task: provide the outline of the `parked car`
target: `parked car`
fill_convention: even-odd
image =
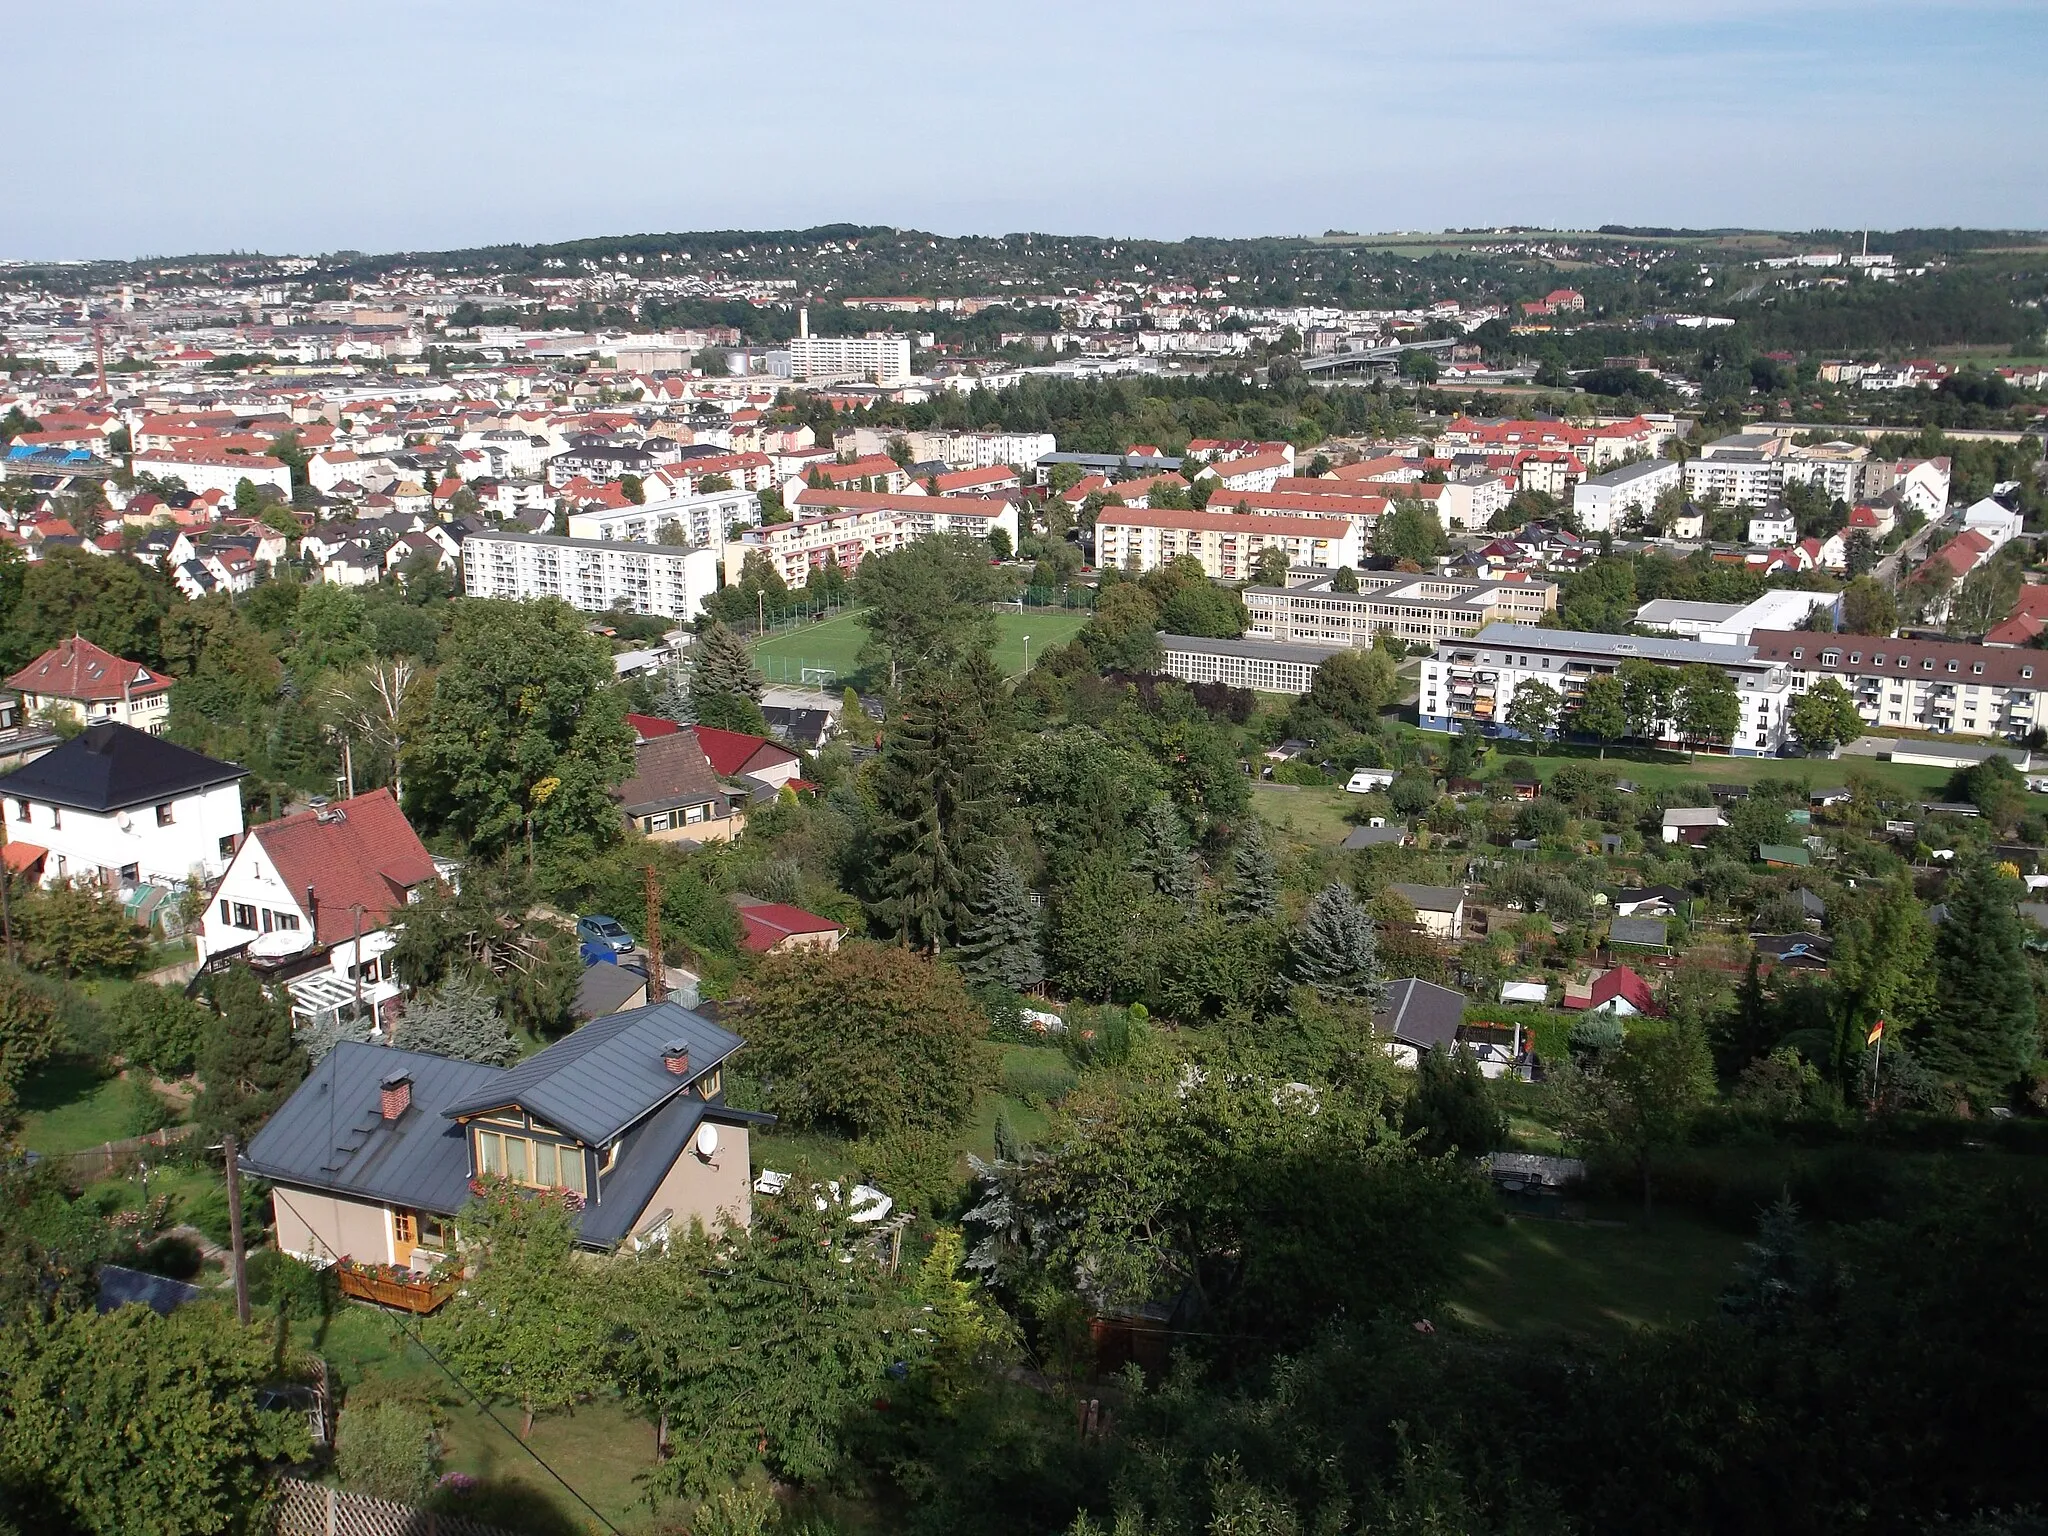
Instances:
[[[615,955],[634,952],[635,941],[629,932],[614,918],[604,915],[585,915],[577,919],[577,938],[582,945],[601,945],[609,948]]]

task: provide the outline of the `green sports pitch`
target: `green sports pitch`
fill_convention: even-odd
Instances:
[[[841,613],[820,622],[769,635],[751,646],[764,680],[772,683],[844,685],[861,670],[857,657],[869,637],[855,610]],[[997,639],[993,654],[999,665],[1014,676],[1026,669],[1026,652],[1033,659],[1068,642],[1088,620],[1085,610],[1005,609],[995,612]]]

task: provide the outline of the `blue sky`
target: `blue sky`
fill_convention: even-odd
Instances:
[[[796,227],[841,220],[963,233],[1038,230],[1166,237],[1489,225],[2048,226],[2048,5],[2038,0],[1404,0],[1041,0],[1000,5],[981,0],[760,0],[714,6],[697,0],[364,0],[360,3],[105,0],[9,1],[17,57],[77,62],[12,72],[5,111],[20,171],[0,229],[0,256],[53,258],[242,250],[422,249],[653,230]],[[53,197],[23,198],[21,170],[40,166]]]

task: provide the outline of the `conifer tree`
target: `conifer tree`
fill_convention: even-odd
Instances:
[[[2005,1093],[2032,1057],[2036,1042],[2036,1008],[2018,912],[2016,883],[1981,860],[1969,866],[1948,890],[1946,918],[1937,932],[1934,953],[1937,993],[1921,1053],[1922,1064],[1978,1107],[1989,1106]]]
[[[741,638],[722,622],[714,619],[698,638],[688,701],[696,722],[726,729],[763,734],[767,725],[758,707],[764,685]]]
[[[231,1131],[246,1137],[281,1105],[306,1074],[307,1056],[294,1041],[290,1010],[283,1002],[266,996],[260,983],[246,967],[237,967],[214,977],[209,986],[209,998],[220,1018],[210,1027],[199,1063],[205,1087],[197,1106],[197,1118],[211,1135]]]
[[[1007,849],[998,849],[988,862],[960,930],[960,940],[952,958],[971,985],[1003,987],[1021,993],[1044,979],[1044,966],[1039,944],[1038,925],[1021,872]]]
[[[1507,1120],[1492,1098],[1479,1064],[1469,1051],[1434,1046],[1418,1060],[1414,1091],[1404,1111],[1403,1130],[1422,1133],[1422,1150],[1431,1157],[1454,1151],[1471,1158],[1504,1145]]]
[[[458,973],[432,990],[419,993],[406,1006],[392,1034],[394,1046],[489,1065],[505,1066],[517,1059],[518,1049],[490,993],[470,977]]]
[[[1334,883],[1318,894],[1307,910],[1291,944],[1290,969],[1296,980],[1314,987],[1325,996],[1353,999],[1373,1006],[1383,996],[1373,919],[1346,884]]]
[[[1266,919],[1277,915],[1279,910],[1277,865],[1259,822],[1253,819],[1247,821],[1235,852],[1231,879],[1226,887],[1224,904],[1226,915],[1240,921]]]
[[[1179,813],[1168,798],[1161,797],[1148,806],[1139,821],[1132,861],[1133,871],[1148,883],[1153,891],[1185,907],[1193,907],[1198,894],[1195,863]]]

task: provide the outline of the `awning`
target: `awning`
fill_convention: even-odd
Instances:
[[[10,841],[0,851],[7,869],[19,872],[26,873],[40,866],[48,858],[48,850],[38,845],[26,842]]]

